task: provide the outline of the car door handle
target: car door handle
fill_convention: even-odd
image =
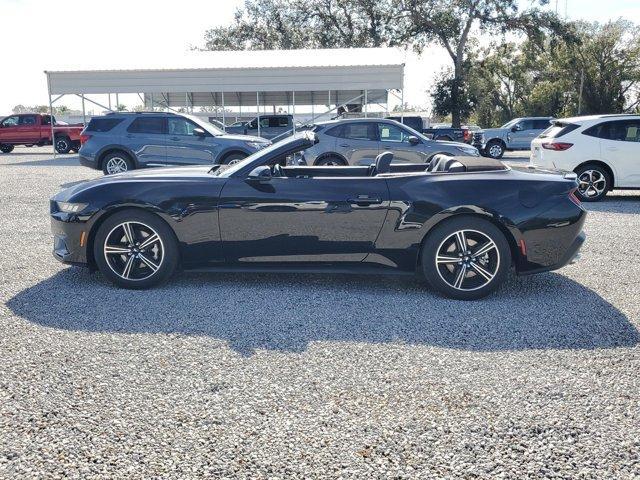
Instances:
[[[358,195],[354,198],[349,198],[348,201],[349,203],[358,205],[363,206],[382,203],[381,199],[377,197],[371,197],[368,195]]]

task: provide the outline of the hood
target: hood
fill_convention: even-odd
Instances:
[[[61,191],[53,197],[53,200],[62,201],[67,201],[72,197],[85,191],[98,187],[107,186],[119,183],[133,182],[138,181],[161,181],[172,182],[203,179],[209,180],[217,177],[212,177],[209,173],[213,166],[191,166],[167,167],[144,169],[138,169],[119,174],[103,176],[96,179],[79,183]]]
[[[266,145],[272,143],[265,139],[260,137],[240,134],[228,134],[226,133],[221,135],[216,136],[215,138],[233,141],[238,141],[262,143]]]
[[[506,132],[508,131],[508,129],[496,128],[492,128],[488,129],[482,129],[475,133],[481,133],[485,135],[486,136],[500,136]]]

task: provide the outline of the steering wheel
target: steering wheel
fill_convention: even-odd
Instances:
[[[273,167],[273,176],[276,177],[282,177],[284,176],[283,171],[281,165],[276,163]]]

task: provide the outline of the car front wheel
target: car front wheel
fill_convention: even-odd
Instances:
[[[98,229],[93,246],[94,257],[99,270],[111,282],[123,288],[136,289],[150,288],[166,281],[175,272],[178,262],[178,249],[175,237],[169,226],[154,214],[136,210],[124,210],[108,218]]]
[[[576,170],[579,184],[577,192],[580,199],[586,202],[593,202],[601,200],[607,193],[611,186],[611,181],[608,171],[597,165],[586,165]]]
[[[487,145],[485,149],[485,153],[489,158],[499,159],[503,157],[505,149],[503,145],[500,141],[493,140],[495,141],[490,141]]]
[[[507,277],[511,264],[511,252],[507,241],[502,232],[495,225],[485,220],[469,216],[450,220],[436,227],[426,240],[422,250],[422,266],[424,275],[431,286],[446,297],[463,300],[473,300],[487,296],[501,285]]]

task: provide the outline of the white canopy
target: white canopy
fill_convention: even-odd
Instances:
[[[372,49],[331,49],[319,50],[190,52],[170,65],[146,64],[143,58],[137,65],[123,65],[106,70],[84,69],[76,64],[72,70],[62,67],[46,71],[50,95],[77,94],[143,93],[148,101],[153,93],[155,101],[171,106],[225,105],[229,106],[256,105],[257,92],[260,104],[281,105],[340,104],[360,95],[354,103],[364,103],[365,91],[368,102],[386,103],[388,90],[402,90],[405,52],[395,49],[376,48]]]

